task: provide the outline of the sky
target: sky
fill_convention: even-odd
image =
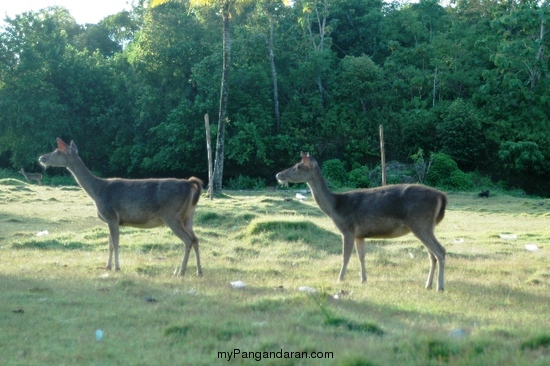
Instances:
[[[53,5],[65,7],[75,19],[77,23],[82,24],[90,23],[95,24],[107,16],[117,13],[123,10],[131,10],[131,0],[10,0],[0,0],[0,25],[6,17],[6,15],[13,18],[16,15],[29,11],[36,11]]]

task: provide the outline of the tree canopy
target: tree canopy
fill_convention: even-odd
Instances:
[[[446,154],[464,171],[481,173],[532,193],[550,195],[550,151],[549,24],[550,8],[546,1],[456,0],[447,5],[434,0],[421,0],[417,3],[385,2],[378,0],[298,0],[289,4],[279,0],[242,1],[237,11],[231,12],[231,55],[225,131],[225,181],[238,176],[259,177],[274,185],[274,173],[298,160],[300,151],[310,151],[320,161],[339,159],[347,171],[377,163],[373,158],[378,154],[378,125],[384,125],[386,159],[412,163],[411,156],[418,152]],[[80,25],[63,7],[51,7],[6,18],[0,36],[0,168],[37,168],[37,156],[51,149],[56,137],[75,141],[88,167],[105,176],[143,177],[148,176],[208,177],[203,114],[209,113],[215,139],[220,108],[220,83],[223,67],[223,35],[219,6],[197,8],[192,1],[160,1],[153,8],[144,1],[137,1],[132,11],[112,15],[95,24]]]

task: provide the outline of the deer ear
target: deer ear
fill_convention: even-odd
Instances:
[[[59,138],[56,139],[58,145],[58,149],[63,152],[66,151],[66,150],[68,146],[64,141]]]
[[[74,149],[75,152],[78,153],[78,149],[75,143],[73,143],[75,142],[71,140],[70,146],[73,150]]]
[[[313,165],[312,164],[309,153],[306,154],[302,152],[301,155],[302,159],[302,163],[307,166],[309,167]]]

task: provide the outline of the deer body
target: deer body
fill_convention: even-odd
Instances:
[[[314,198],[321,210],[331,218],[342,235],[343,247],[343,262],[339,277],[340,281],[344,279],[347,266],[355,243],[356,250],[361,266],[361,276],[362,282],[366,282],[366,271],[364,261],[365,254],[364,243],[364,238],[396,238],[412,232],[427,248],[431,264],[426,288],[431,288],[435,271],[436,263],[439,267],[437,289],[442,292],[444,284],[445,249],[438,241],[434,234],[434,228],[443,218],[447,200],[444,193],[432,188],[423,185],[413,184],[384,186],[372,189],[361,189],[339,194],[330,192],[319,167],[314,158],[302,153],[302,161],[292,167],[275,175],[279,182],[307,183],[310,188]]]
[[[193,220],[194,212],[202,190],[202,181],[194,177],[187,180],[181,179],[122,179],[118,178],[104,179],[94,176],[87,168],[78,155],[78,150],[73,141],[69,146],[58,138],[58,148],[50,154],[46,154],[39,157],[40,163],[45,166],[66,167],[94,202],[97,210],[98,217],[109,226],[109,257],[106,268],[111,270],[114,257],[115,270],[119,270],[119,226],[128,226],[142,228],[153,228],[166,224],[185,244],[185,253],[179,274],[184,275],[191,249],[195,251],[198,275],[202,275],[199,251],[199,242],[193,231]]]
[[[43,175],[39,173],[26,173],[22,167],[19,172],[20,173],[30,182],[34,181],[33,180],[37,181],[38,184],[41,185],[41,180],[42,182]]]

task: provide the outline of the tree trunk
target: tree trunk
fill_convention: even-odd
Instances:
[[[275,65],[274,57],[274,40],[273,42],[274,34],[274,25],[272,17],[270,15],[270,33],[268,42],[269,56],[272,75],[273,89],[274,111],[275,120],[276,124],[276,130],[279,131],[280,129],[280,112],[279,105],[278,88],[277,73]]]
[[[220,98],[219,121],[216,149],[216,154],[214,166],[213,183],[213,192],[218,193],[222,192],[223,178],[224,156],[224,149],[225,127],[228,119],[227,114],[229,84],[230,56],[230,44],[229,9],[228,6],[222,9],[223,25],[223,59],[222,74]]]

